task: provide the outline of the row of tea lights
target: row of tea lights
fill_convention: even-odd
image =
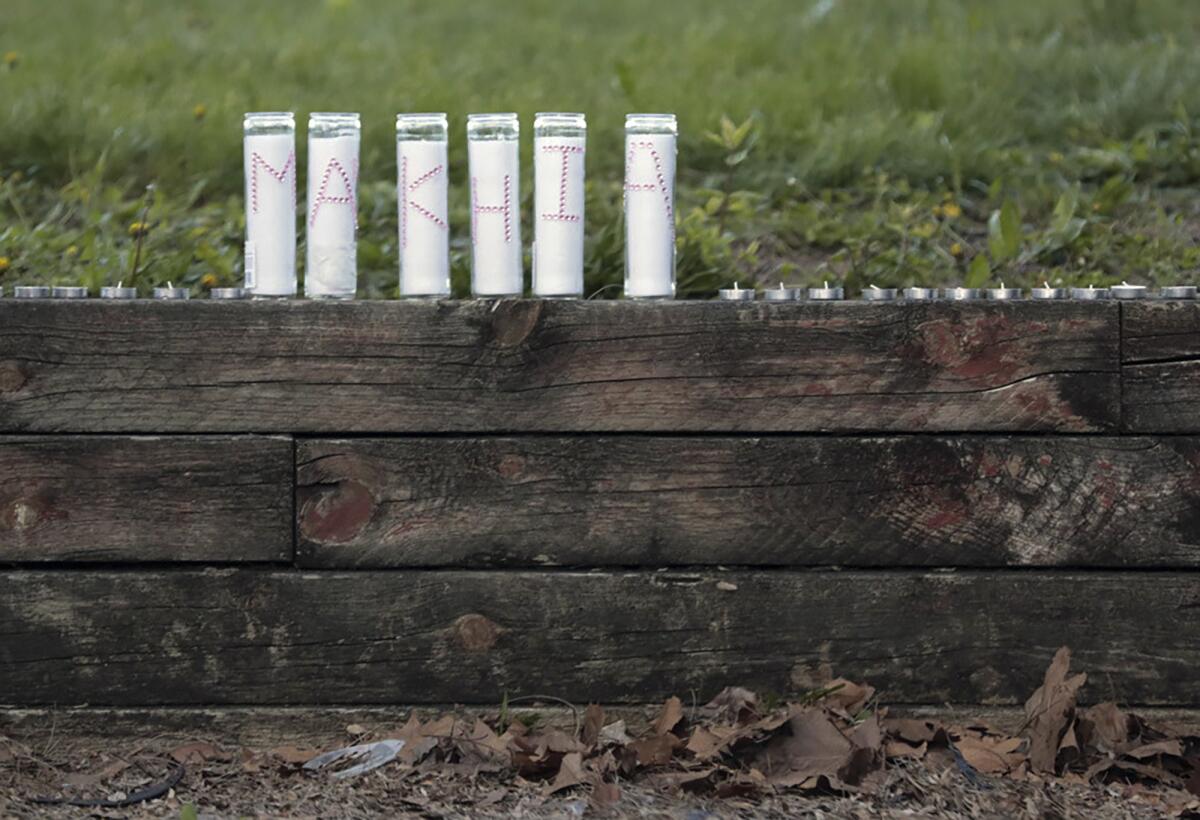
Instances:
[[[1001,287],[988,289],[957,287],[944,289],[916,287],[902,289],[877,287],[873,285],[861,291],[860,296],[863,301],[883,302],[900,300],[931,301],[940,298],[956,301],[965,301],[986,299],[1008,301],[1025,299],[1025,290],[1018,288]],[[1028,293],[1033,300],[1075,300],[1137,299],[1148,298],[1152,293],[1144,286],[1125,283],[1107,288],[1055,288],[1047,285],[1031,289]],[[797,301],[806,298],[811,301],[839,301],[845,299],[845,288],[826,283],[821,287],[806,288],[781,285],[777,288],[764,290],[761,298],[766,301]],[[14,298],[55,299],[84,299],[90,296],[89,288],[79,286],[15,286],[13,292]],[[1161,287],[1156,294],[1163,299],[1197,299],[1197,286],[1178,285]],[[729,301],[755,301],[758,292],[752,288],[741,288],[735,283],[733,288],[718,290],[719,299]],[[100,298],[129,300],[138,298],[137,288],[119,285],[100,287]],[[190,298],[190,289],[169,285],[152,289],[154,299],[173,300]],[[244,299],[250,295],[244,288],[211,288],[210,297],[217,300]],[[5,295],[0,287],[0,297]]]
[[[938,288],[911,287],[903,289],[877,287],[873,285],[861,291],[860,296],[864,301],[881,302],[900,300],[929,301],[941,298],[956,301],[980,300],[985,299],[1011,301],[1025,299],[1024,289],[1004,287],[1002,283],[998,288]],[[1137,299],[1147,298],[1151,292],[1144,286],[1125,283],[1107,288],[1056,288],[1046,283],[1043,287],[1033,288],[1029,293],[1033,300],[1076,300]],[[794,301],[806,298],[811,301],[839,301],[845,299],[845,288],[826,283],[821,287],[806,288],[785,286],[781,283],[779,287],[762,291],[762,299],[768,301]],[[1197,287],[1189,285],[1161,287],[1157,293],[1161,299],[1197,299]],[[735,283],[733,288],[721,289],[718,294],[720,299],[731,301],[754,301],[757,297],[755,288],[741,288]]]

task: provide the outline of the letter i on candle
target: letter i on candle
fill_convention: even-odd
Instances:
[[[286,297],[296,294],[296,167],[294,114],[287,112],[251,112],[244,116],[244,153],[246,232],[244,268],[246,290],[257,297]]]
[[[401,297],[442,297],[450,294],[448,211],[448,129],[446,113],[428,114],[398,114],[396,121],[397,159],[398,176],[397,185],[399,224],[400,293]]]
[[[629,114],[626,119],[624,204],[626,228],[625,295],[634,298],[673,298],[675,293],[675,255],[674,196],[677,124],[674,114]]]
[[[519,122],[516,114],[469,114],[467,123],[469,172],[471,185],[472,293],[479,297],[510,296],[522,294],[524,281],[519,209]]]
[[[534,211],[535,233],[533,248],[533,294],[545,298],[582,296],[583,290],[583,266],[586,121],[582,113],[537,113],[534,124],[534,159],[535,181]]]
[[[356,290],[357,181],[359,169],[360,121],[357,113],[314,113],[310,115],[308,137],[309,157],[305,293],[312,298],[352,299]]]

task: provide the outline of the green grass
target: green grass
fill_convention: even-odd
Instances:
[[[532,114],[540,110],[583,110],[589,117],[587,278],[589,290],[621,281],[621,128],[626,111],[673,110],[680,119],[679,268],[681,291],[702,296],[732,279],[801,282],[831,279],[861,284],[1028,282],[1184,281],[1198,264],[1196,187],[1200,177],[1200,18],[1193,0],[840,0],[661,0],[466,2],[462,0],[298,0],[248,3],[79,0],[6,0],[0,16],[0,210],[0,283],[82,281],[92,286],[132,275],[131,227],[149,202],[140,287],[166,281],[222,286],[239,282],[242,224],[240,119],[248,109],[321,110],[360,110],[364,124],[359,281],[363,296],[394,295],[396,283],[393,120],[397,111],[446,110],[451,116],[453,266],[456,291],[464,295],[468,279],[464,127],[467,112],[513,110],[523,115],[526,160]],[[722,133],[722,116],[748,129]]]

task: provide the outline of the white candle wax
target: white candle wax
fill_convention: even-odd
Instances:
[[[585,157],[586,137],[554,136],[534,139],[535,186],[535,239],[533,247],[533,292],[539,296],[581,296],[583,289],[584,203]]]
[[[360,138],[358,134],[343,134],[335,136],[314,136],[310,126],[309,149],[307,244],[305,291],[308,296],[346,298],[353,297],[356,289],[356,250],[357,202],[356,192]]]
[[[625,205],[626,225],[626,271],[625,294],[630,297],[673,297],[675,288],[674,275],[675,247],[674,214],[674,187],[676,156],[676,138],[673,134],[657,133],[626,133]]]
[[[253,293],[271,296],[288,296],[296,293],[296,162],[293,133],[266,133],[262,134],[247,134],[244,140],[245,193],[246,211],[245,288]]]
[[[445,140],[402,140],[397,142],[400,278],[401,296],[436,296],[449,294],[448,219],[447,144]]]
[[[519,210],[519,143],[517,139],[469,139],[468,158],[471,181],[472,235],[472,291],[477,296],[496,296],[519,295],[523,290],[523,266]]]

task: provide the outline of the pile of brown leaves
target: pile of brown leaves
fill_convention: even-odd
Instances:
[[[1042,683],[1025,704],[1026,721],[1014,736],[977,721],[962,725],[912,718],[894,718],[875,703],[873,687],[839,679],[801,701],[767,709],[753,692],[735,686],[724,690],[706,706],[687,709],[678,697],[667,699],[654,723],[636,737],[628,735],[624,720],[607,721],[603,707],[589,705],[571,733],[555,728],[530,729],[515,719],[499,732],[482,719],[444,716],[424,724],[414,716],[395,737],[407,741],[398,758],[408,765],[469,772],[511,772],[523,786],[537,782],[546,796],[579,787],[587,790],[592,806],[603,809],[619,801],[622,782],[651,783],[662,791],[750,798],[784,789],[838,793],[870,793],[882,784],[888,762],[919,761],[941,768],[957,768],[964,778],[978,786],[989,775],[1019,780],[1083,783],[1119,783],[1174,792],[1173,806],[1200,808],[1200,737],[1171,737],[1109,703],[1077,710],[1076,694],[1086,680],[1084,673],[1068,677],[1070,652],[1065,647],[1057,653]]]

